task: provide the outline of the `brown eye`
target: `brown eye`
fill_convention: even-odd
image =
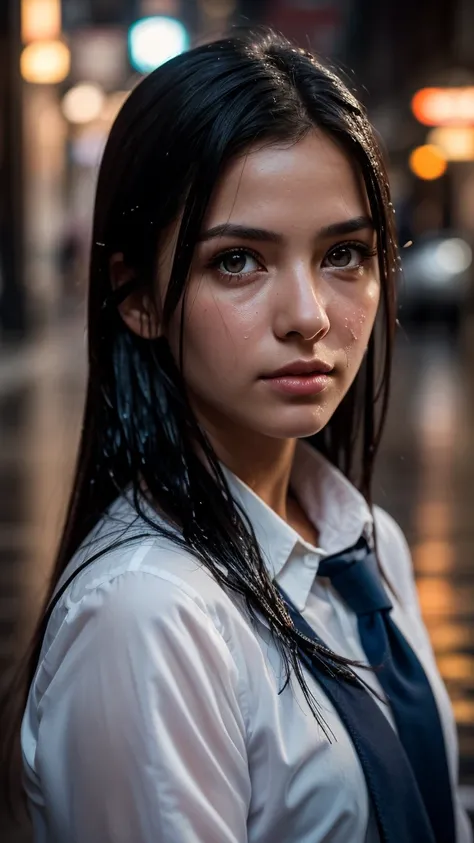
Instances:
[[[217,267],[222,274],[229,275],[244,275],[253,273],[259,269],[259,264],[255,257],[250,253],[241,249],[236,249],[225,254],[222,254],[216,263]]]
[[[222,259],[221,264],[225,272],[232,273],[242,273],[245,269],[247,261],[247,256],[245,253],[236,251],[227,255]]]
[[[370,256],[376,254],[368,245],[361,242],[362,243],[347,243],[341,244],[335,247],[327,253],[322,264],[323,267],[344,270],[350,270],[357,269],[363,266]]]
[[[353,259],[353,253],[358,251],[356,249],[348,247],[339,247],[331,252],[328,256],[332,266],[339,268],[346,268],[350,266]]]

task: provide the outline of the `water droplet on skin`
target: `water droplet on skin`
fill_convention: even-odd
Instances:
[[[244,335],[244,339],[247,339],[245,340],[249,339],[249,335]]]

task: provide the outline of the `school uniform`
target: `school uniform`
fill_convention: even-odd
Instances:
[[[264,621],[252,624],[241,600],[221,587],[191,554],[160,537],[140,538],[106,553],[80,572],[64,592],[52,613],[22,725],[24,779],[37,843],[131,843],[374,843],[381,840],[381,827],[354,738],[328,692],[306,666],[305,675],[324,723],[317,723],[295,678],[285,688],[282,658]],[[291,606],[331,651],[366,664],[356,615],[327,577],[317,575],[323,561],[364,539],[370,547],[375,525],[365,500],[346,478],[306,443],[297,446],[290,487],[319,532],[319,547],[307,543],[231,472],[224,469],[232,491],[253,525],[268,571]],[[402,533],[390,516],[376,507],[375,516],[379,561],[393,588],[391,618],[415,652],[428,678],[439,714],[451,790],[456,843],[472,842],[469,823],[456,794],[458,757],[455,722],[420,613],[409,551]],[[119,499],[70,563],[58,587],[91,555],[115,538],[138,535],[145,529],[126,496]],[[376,671],[355,667],[355,673],[375,692],[371,701],[397,741],[397,725]]]

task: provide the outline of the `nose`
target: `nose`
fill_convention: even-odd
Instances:
[[[321,340],[328,332],[330,328],[330,322],[327,313],[324,292],[312,267],[299,265],[282,274],[281,283],[277,285],[277,304],[274,327],[275,333],[279,339],[284,339],[290,336],[298,335],[302,339],[315,342]]]

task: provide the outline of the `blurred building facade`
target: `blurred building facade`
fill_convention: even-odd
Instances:
[[[23,156],[21,151],[22,141],[22,86],[20,74],[20,6],[4,2],[0,7],[0,333],[2,325],[4,336],[7,329],[15,335],[21,336],[25,329],[25,301],[22,266],[24,223]]]
[[[216,36],[235,24],[268,23],[303,46],[309,46],[343,70],[350,84],[364,100],[387,149],[402,241],[434,229],[452,228],[474,237],[474,164],[469,161],[450,165],[443,177],[433,181],[418,179],[408,168],[410,150],[426,141],[427,129],[414,118],[409,103],[418,88],[433,85],[468,85],[474,82],[474,5],[471,0],[352,0],[61,0],[2,0],[0,15],[1,60],[0,89],[0,178],[2,186],[0,206],[0,337],[21,336],[80,303],[84,296],[93,194],[98,162],[109,128],[119,107],[141,75],[131,63],[126,39],[133,22],[147,16],[167,16],[182,22],[192,41]],[[19,80],[20,52],[27,39],[20,25],[20,10],[35,4],[60,7],[58,39],[66,45],[70,55],[70,68],[60,81],[49,83]]]

